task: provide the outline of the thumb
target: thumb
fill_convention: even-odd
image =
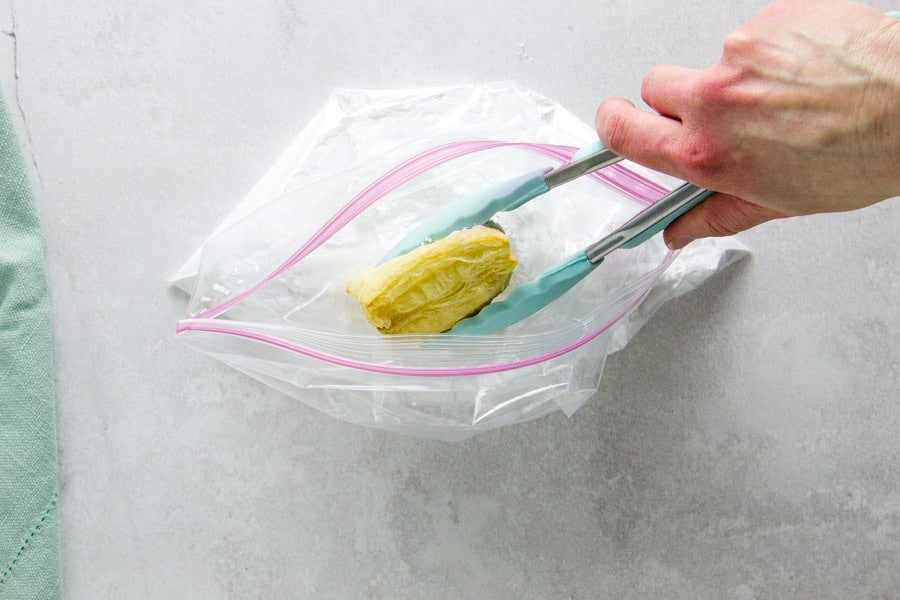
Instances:
[[[671,223],[664,232],[664,241],[671,250],[679,250],[692,241],[700,238],[729,236],[773,219],[786,217],[786,215],[765,207],[747,201],[735,196],[724,194],[715,194],[703,203],[695,207]]]

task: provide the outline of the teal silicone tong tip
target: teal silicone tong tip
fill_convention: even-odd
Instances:
[[[455,334],[487,334],[501,330],[533,314],[560,297],[590,273],[608,253],[620,247],[633,248],[653,237],[679,216],[713,193],[686,183],[646,209],[599,241],[548,270],[538,278],[511,291],[505,300],[490,304],[473,317],[461,321],[449,331]],[[381,263],[410,251],[423,244],[446,236],[455,231],[487,222],[498,212],[512,210],[564,183],[623,160],[597,141],[576,152],[568,163],[554,169],[544,169],[489,187],[467,196],[430,217],[411,231],[382,258]]]
[[[555,169],[547,168],[518,177],[477,191],[450,205],[428,218],[410,232],[385,254],[381,263],[406,253],[425,243],[442,238],[457,230],[485,223],[498,212],[514,210],[529,201],[572,179],[622,160],[603,146],[599,141],[583,148],[566,164]]]
[[[584,278],[602,262],[591,263],[582,251],[551,268],[538,278],[515,288],[504,301],[489,304],[474,317],[461,320],[448,333],[470,335],[490,334],[503,329],[522,320],[535,313],[565,293]]]
[[[406,253],[427,242],[442,238],[458,230],[487,222],[498,212],[512,210],[549,190],[544,175],[551,169],[543,169],[537,172],[521,176],[505,182],[493,185],[469,195],[429,218],[412,230],[381,258],[381,263]]]

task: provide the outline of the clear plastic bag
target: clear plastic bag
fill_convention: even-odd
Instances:
[[[179,285],[193,290],[188,315],[176,328],[184,342],[326,413],[357,424],[451,441],[496,427],[522,422],[559,410],[571,415],[597,391],[607,353],[621,347],[653,310],[635,312],[652,292],[656,306],[673,292],[696,286],[710,273],[744,252],[736,243],[709,248],[695,270],[682,265],[680,278],[666,281],[664,276],[678,254],[666,250],[659,236],[635,249],[615,251],[593,274],[547,308],[500,333],[486,336],[432,335],[384,336],[366,322],[356,301],[343,291],[349,276],[373,264],[412,227],[440,207],[468,193],[528,171],[565,162],[581,146],[595,138],[591,129],[553,102],[505,83],[433,90],[371,92],[351,91],[337,93],[224,225],[175,278]],[[563,186],[496,220],[509,234],[519,262],[509,288],[538,276],[544,269],[599,238],[666,193],[674,182],[633,165],[622,163]]]

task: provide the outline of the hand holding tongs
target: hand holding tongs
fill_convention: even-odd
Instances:
[[[548,270],[538,278],[514,289],[505,300],[489,304],[476,315],[458,322],[449,332],[456,334],[486,334],[495,332],[526,318],[562,295],[598,266],[609,253],[619,248],[634,248],[660,232],[678,217],[715,193],[690,184],[683,184],[600,240]],[[427,241],[439,239],[457,230],[487,222],[497,212],[514,210],[528,201],[578,177],[623,160],[597,142],[580,150],[569,163],[554,169],[545,169],[481,190],[466,197],[427,219],[405,237],[386,254],[382,262],[403,254]]]

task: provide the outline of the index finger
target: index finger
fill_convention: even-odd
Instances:
[[[621,156],[655,170],[684,179],[677,159],[680,143],[685,134],[682,124],[678,120],[640,109],[626,99],[612,98],[603,101],[597,109],[595,124],[599,137],[606,147]]]

